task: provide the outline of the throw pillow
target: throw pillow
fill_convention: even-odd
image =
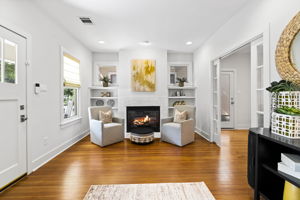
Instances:
[[[103,122],[104,123],[112,123],[112,112],[110,111],[105,112],[101,111],[99,111],[99,120]]]
[[[175,108],[174,118],[174,122],[176,123],[180,123],[186,120],[187,118],[187,111],[183,111],[181,112],[176,109]]]

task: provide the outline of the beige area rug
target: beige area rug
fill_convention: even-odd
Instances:
[[[215,200],[215,199],[207,187],[204,182],[192,182],[190,183],[170,183],[148,184],[125,184],[103,185],[92,185],[89,190],[84,199],[85,200]]]

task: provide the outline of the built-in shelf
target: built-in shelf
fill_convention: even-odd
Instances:
[[[170,96],[167,98],[172,99],[193,99],[196,97],[188,96]]]
[[[171,86],[168,86],[168,104],[169,116],[173,116],[173,113],[174,105],[190,105],[195,106],[196,91],[196,87],[194,86],[187,86],[181,87],[173,85],[175,86]]]
[[[116,111],[118,110],[118,87],[113,86],[109,87],[95,86],[91,86],[89,87],[90,93],[90,105],[93,106],[99,105],[99,103],[98,101],[103,101],[101,102],[100,103],[100,105],[110,106],[110,105],[114,106],[111,108]],[[113,105],[111,104],[112,102],[110,101],[114,101]]]

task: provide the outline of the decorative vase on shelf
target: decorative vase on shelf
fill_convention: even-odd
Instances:
[[[104,76],[100,75],[100,79],[98,79],[102,82],[102,86],[104,87],[108,87],[108,84],[111,83],[112,83],[110,78],[108,76]]]
[[[108,87],[108,82],[103,82],[103,87]]]
[[[178,86],[180,87],[184,87],[184,83],[188,81],[187,80],[185,77],[181,78],[177,77]]]

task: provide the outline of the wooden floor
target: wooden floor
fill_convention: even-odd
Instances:
[[[211,144],[201,137],[197,136],[195,142],[182,148],[156,140],[154,143],[147,145],[135,145],[128,141],[103,148],[97,146],[90,143],[88,137],[84,139],[64,152],[30,175],[26,177],[14,186],[0,194],[0,199],[50,199],[55,200],[64,199],[69,200],[82,199],[92,184],[117,184],[140,183],[183,182],[195,182],[204,181],[217,200],[227,199],[248,200],[252,199],[252,191],[247,183],[246,167],[247,163],[247,131],[223,131],[222,136],[222,147],[218,148],[215,144]]]

